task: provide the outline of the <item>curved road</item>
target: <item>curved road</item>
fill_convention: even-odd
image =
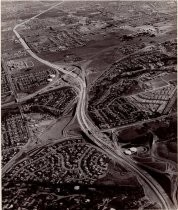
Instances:
[[[161,187],[147,174],[142,170],[139,169],[130,159],[115,151],[112,146],[108,137],[101,133],[99,129],[93,126],[93,125],[87,117],[85,113],[86,93],[86,84],[78,75],[77,77],[75,73],[67,71],[58,66],[47,61],[39,57],[31,51],[31,50],[27,44],[22,38],[19,34],[16,29],[26,23],[35,18],[64,2],[60,2],[60,3],[54,5],[48,9],[33,17],[21,23],[16,25],[13,30],[13,31],[23,46],[26,50],[33,58],[46,65],[58,71],[61,71],[62,73],[70,75],[72,78],[78,82],[80,86],[79,99],[76,112],[77,112],[77,117],[80,125],[82,129],[89,138],[103,150],[115,159],[116,159],[121,162],[131,170],[137,174],[148,189],[150,188],[154,193],[156,200],[162,205],[162,209],[174,209],[172,204],[168,197]]]

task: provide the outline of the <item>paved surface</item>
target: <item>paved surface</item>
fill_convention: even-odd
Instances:
[[[120,151],[116,151],[107,136],[105,135],[96,127],[93,124],[87,117],[85,112],[86,112],[85,108],[86,104],[86,95],[87,95],[85,79],[84,80],[79,77],[75,73],[67,71],[57,65],[51,63],[39,57],[35,54],[34,54],[26,43],[21,37],[17,31],[17,28],[22,25],[37,17],[64,2],[60,2],[41,13],[19,24],[14,27],[13,31],[23,46],[26,50],[33,58],[46,65],[54,69],[70,76],[80,85],[80,91],[78,97],[78,102],[76,112],[78,120],[82,130],[84,131],[87,136],[103,150],[108,154],[119,162],[121,162],[129,169],[137,174],[141,180],[143,184],[147,189],[151,189],[155,196],[155,200],[157,200],[161,204],[163,209],[174,209],[171,202],[166,194],[160,186],[146,173],[142,170],[141,170],[133,163],[131,159],[123,155]]]

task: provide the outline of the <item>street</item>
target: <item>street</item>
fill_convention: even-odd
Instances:
[[[103,150],[111,157],[115,159],[119,162],[122,162],[125,167],[129,169],[133,172],[138,175],[139,179],[141,179],[142,183],[149,189],[154,192],[153,195],[155,195],[155,202],[157,202],[161,203],[163,209],[173,209],[172,203],[166,194],[156,181],[154,181],[152,177],[142,170],[131,161],[131,159],[123,155],[121,152],[115,151],[110,139],[104,134],[95,126],[93,124],[87,116],[86,113],[86,103],[87,93],[86,82],[85,78],[83,79],[82,79],[73,72],[67,71],[57,65],[50,63],[50,62],[39,57],[33,52],[31,50],[24,40],[22,39],[20,35],[17,31],[18,27],[24,24],[46,12],[64,2],[60,2],[41,13],[19,24],[14,27],[13,31],[19,40],[26,51],[35,59],[47,66],[63,73],[68,75],[75,81],[80,85],[80,91],[78,96],[78,100],[76,112],[77,118],[81,128],[86,135],[96,144]]]

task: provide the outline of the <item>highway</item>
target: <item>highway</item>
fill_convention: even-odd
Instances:
[[[125,156],[120,152],[115,150],[111,142],[111,140],[96,127],[90,121],[86,115],[86,111],[85,109],[86,105],[87,91],[86,87],[85,78],[84,80],[78,76],[74,73],[69,71],[67,71],[57,65],[50,63],[50,62],[39,57],[33,52],[31,50],[27,44],[22,38],[18,32],[17,33],[17,28],[22,25],[37,17],[53,8],[64,2],[60,2],[41,13],[19,24],[14,27],[13,31],[21,43],[22,45],[31,56],[35,59],[47,66],[70,76],[71,76],[72,79],[78,83],[80,87],[80,91],[78,97],[78,102],[76,112],[78,121],[83,131],[88,137],[111,157],[115,159],[119,162],[123,164],[127,169],[135,173],[139,178],[143,184],[145,188],[149,189],[150,192],[150,190],[154,193],[151,193],[153,197],[152,196],[153,201],[160,203],[162,205],[162,209],[174,209],[172,203],[166,194],[163,190],[159,185],[159,184],[154,181],[148,174],[136,166],[131,160],[131,159]]]
[[[155,182],[151,176],[150,176],[144,171],[137,167],[133,161],[129,158],[125,156],[120,152],[115,150],[111,145],[107,144],[105,140],[108,138],[106,136],[104,140],[97,136],[97,133],[99,133],[99,130],[96,134],[92,131],[97,129],[96,128],[92,129],[93,128],[89,127],[87,121],[89,120],[86,118],[85,111],[85,104],[86,90],[83,86],[83,100],[80,100],[77,108],[77,112],[78,120],[82,129],[89,138],[102,149],[108,154],[119,162],[123,164],[127,169],[131,168],[131,171],[135,172],[144,182],[144,186],[148,186],[148,188],[151,188],[155,195],[158,199],[157,201],[162,204],[162,208],[165,209],[174,209],[172,204],[170,200],[164,191],[159,185],[159,184]],[[91,127],[91,122],[90,125]]]

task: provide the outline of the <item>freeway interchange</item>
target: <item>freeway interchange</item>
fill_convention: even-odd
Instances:
[[[144,186],[152,191],[156,202],[160,203],[163,209],[174,209],[173,205],[169,198],[160,186],[146,172],[142,170],[128,157],[124,156],[122,152],[118,150],[116,151],[109,138],[101,131],[95,126],[93,124],[87,116],[86,112],[87,94],[86,82],[85,78],[83,79],[79,76],[72,72],[65,70],[59,66],[52,63],[37,56],[29,47],[24,40],[17,31],[18,27],[24,24],[57,6],[64,2],[59,3],[54,5],[48,9],[37,15],[19,24],[14,27],[13,31],[26,51],[35,59],[49,67],[55,69],[57,73],[59,71],[71,77],[71,79],[78,83],[80,87],[78,96],[78,100],[76,112],[77,118],[81,128],[84,133],[97,145],[103,150],[111,157],[119,162],[121,162],[128,168],[136,174],[137,174],[141,182]]]

